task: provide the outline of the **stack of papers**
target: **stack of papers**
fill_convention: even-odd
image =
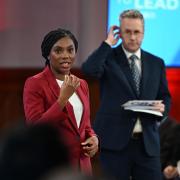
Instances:
[[[161,112],[157,111],[157,107],[154,105],[157,105],[161,103],[163,101],[161,100],[131,100],[133,101],[129,101],[122,105],[123,106],[125,110],[131,110],[136,112],[140,112],[153,114],[159,116],[163,116]]]

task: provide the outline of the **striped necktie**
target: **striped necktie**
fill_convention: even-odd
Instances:
[[[139,95],[140,93],[140,81],[141,77],[140,72],[136,64],[135,60],[139,59],[138,58],[137,56],[133,54],[134,55],[131,55],[129,59],[131,60],[130,63],[130,67],[132,74],[136,89],[137,94]]]

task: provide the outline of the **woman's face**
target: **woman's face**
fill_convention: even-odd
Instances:
[[[67,37],[63,37],[65,38],[62,38],[55,43],[51,49],[49,56],[50,64],[51,69],[55,75],[56,76],[61,75],[65,75],[70,73],[70,70],[74,62],[76,54],[75,47],[75,46],[71,38]]]

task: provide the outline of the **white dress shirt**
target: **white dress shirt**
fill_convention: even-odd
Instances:
[[[141,76],[142,72],[141,63],[141,52],[139,48],[135,53],[131,53],[129,52],[122,46],[123,49],[128,60],[128,61],[130,65],[130,60],[131,62],[130,58],[133,54],[137,56],[138,59],[135,60],[135,62],[137,66]],[[138,117],[135,125],[133,131],[133,133],[137,133],[142,132],[142,127],[139,117]]]
[[[79,128],[83,112],[83,105],[80,99],[76,93],[73,93],[73,94],[69,99],[70,104],[73,106],[73,109],[77,124],[78,128]],[[61,87],[63,83],[63,81],[56,79],[57,83],[58,83],[59,87]]]

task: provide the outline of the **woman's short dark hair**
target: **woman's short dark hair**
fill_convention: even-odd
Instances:
[[[46,65],[49,65],[49,61],[48,57],[51,50],[51,49],[56,42],[60,39],[66,37],[68,37],[73,41],[75,48],[76,53],[78,49],[78,42],[76,38],[69,30],[58,28],[58,29],[50,31],[48,34],[46,34],[42,42],[41,47],[42,56],[46,59]]]

